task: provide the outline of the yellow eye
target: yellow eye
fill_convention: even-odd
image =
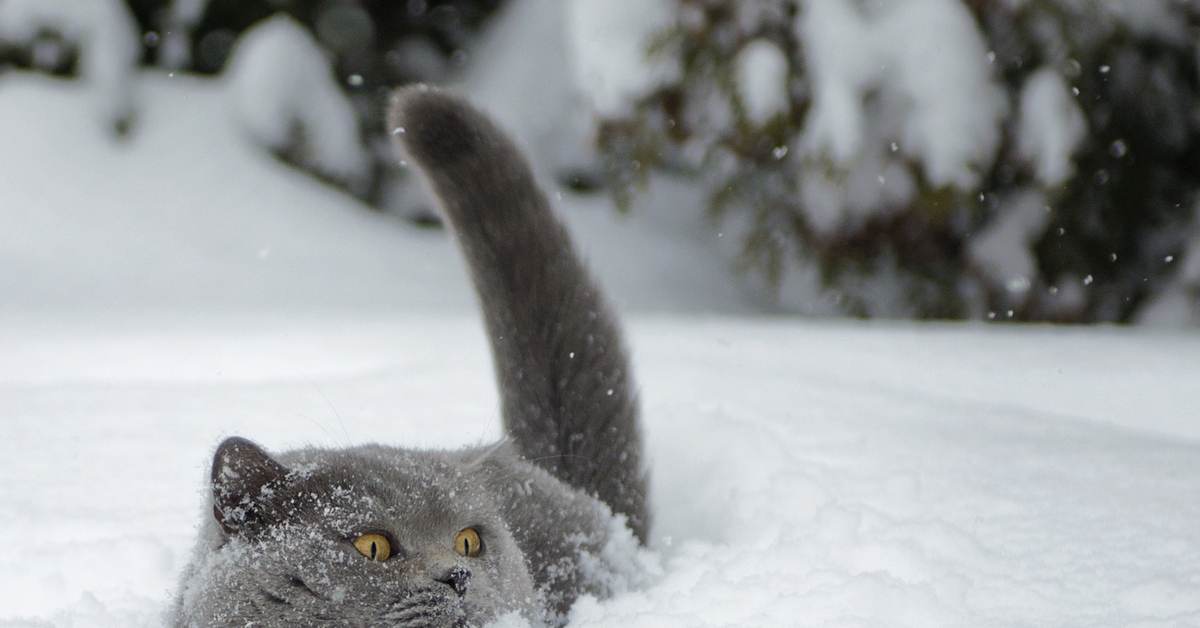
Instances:
[[[360,537],[354,541],[354,545],[359,552],[370,559],[377,561],[385,561],[390,557],[391,551],[390,544],[384,536],[377,534],[367,534]]]
[[[482,549],[480,537],[475,530],[468,528],[457,533],[455,541],[456,550],[460,555],[468,557],[477,557]]]

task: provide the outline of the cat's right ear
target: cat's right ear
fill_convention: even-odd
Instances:
[[[280,493],[289,470],[269,456],[261,447],[249,440],[238,437],[229,437],[219,446],[214,457],[211,478],[214,515],[218,523],[227,534],[254,531],[270,523],[277,518]]]

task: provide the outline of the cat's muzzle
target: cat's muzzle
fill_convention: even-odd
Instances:
[[[435,580],[451,587],[459,597],[464,597],[470,584],[471,572],[460,565],[454,565],[448,570],[444,576]]]

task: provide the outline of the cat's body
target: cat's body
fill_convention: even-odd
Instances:
[[[644,543],[648,525],[635,396],[618,327],[580,263],[523,158],[501,132],[464,102],[431,89],[411,88],[395,96],[391,120],[395,138],[425,174],[466,257],[484,311],[501,391],[506,442],[455,451],[423,451],[373,445],[342,449],[307,449],[271,456],[246,439],[229,438],[217,450],[212,467],[212,516],[205,519],[192,563],[186,568],[171,622],[174,627],[262,627],[346,626],[398,628],[476,626],[513,611],[536,623],[560,623],[579,594],[606,595],[619,565],[611,560],[612,546],[630,538],[622,522]]]

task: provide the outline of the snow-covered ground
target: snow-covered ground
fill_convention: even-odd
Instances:
[[[90,117],[85,84],[13,72],[0,78],[0,206],[5,228],[0,231],[0,308],[247,310],[288,308],[296,311],[472,308],[474,301],[457,253],[444,232],[423,230],[380,214],[282,164],[246,136],[242,128],[240,94],[223,81],[155,73],[143,74],[139,87],[145,101],[139,124],[127,141],[116,141]],[[598,272],[610,282],[618,306],[647,310],[747,312],[757,309],[719,258],[704,249],[714,237],[700,227],[683,234],[648,211],[621,220],[602,197],[577,198],[555,192],[567,206],[577,239]]]
[[[868,324],[658,315],[632,317],[631,336],[643,391],[656,516],[654,551],[664,571],[648,588],[577,606],[573,626],[1070,626],[1194,625],[1200,618],[1200,430],[1193,417],[1200,376],[1200,337],[1109,329],[1072,330]],[[401,313],[388,317],[187,319],[34,321],[8,319],[3,327],[0,396],[6,434],[0,452],[0,626],[155,626],[200,517],[200,493],[212,447],[225,435],[246,434],[275,449],[372,441],[447,448],[496,438],[497,402],[480,325],[472,315]]]
[[[662,569],[643,589],[577,604],[571,626],[1186,626],[1200,623],[1200,337],[1193,331],[860,323],[757,316],[702,237],[661,230],[649,211],[618,220],[602,200],[565,198],[568,221],[627,320],[644,403],[656,518],[650,559]],[[139,77],[139,123],[127,140],[116,141],[88,115],[77,84],[11,73],[0,77],[0,490],[0,628],[155,628],[192,543],[211,449],[226,435],[242,434],[274,449],[367,442],[453,447],[498,437],[498,407],[485,342],[461,264],[447,238],[382,216],[278,163],[237,133],[224,83],[156,74]]]

